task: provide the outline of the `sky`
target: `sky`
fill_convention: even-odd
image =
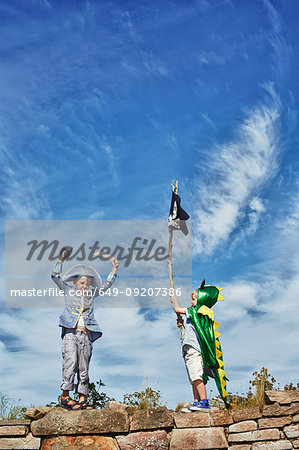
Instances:
[[[178,179],[182,204],[192,218],[192,288],[197,288],[204,277],[208,284],[222,286],[225,299],[213,308],[218,322],[230,392],[246,393],[252,372],[265,366],[282,386],[298,382],[298,325],[299,251],[298,64],[298,31],[299,3],[295,0],[252,0],[140,1],[0,0],[0,233],[1,237],[0,332],[0,392],[26,404],[45,404],[56,400],[60,392],[61,361],[58,319],[63,308],[8,308],[5,302],[5,222],[12,220],[167,220],[171,193],[170,183]],[[169,409],[192,398],[180,348],[179,332],[171,305],[160,308],[140,308],[137,303],[134,308],[97,308],[96,315],[104,334],[95,344],[90,370],[91,381],[104,380],[106,394],[121,401],[124,394],[139,391],[147,385],[160,391]],[[216,394],[214,382],[208,381],[208,396]],[[126,278],[126,269],[120,265],[118,282]],[[178,238],[174,233],[174,249]]]

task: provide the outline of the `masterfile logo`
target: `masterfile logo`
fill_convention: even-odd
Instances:
[[[54,307],[61,306],[61,294],[53,295],[50,274],[62,248],[66,246],[72,247],[72,252],[63,264],[61,276],[72,267],[78,264],[93,267],[104,280],[111,271],[111,261],[114,257],[120,262],[117,283],[102,295],[100,302],[101,306],[126,307],[165,307],[173,293],[169,291],[168,268],[168,224],[166,220],[134,221],[93,220],[79,221],[10,221],[6,221],[5,249],[6,275],[5,274],[6,307]],[[176,283],[176,294],[188,298],[191,291],[192,259],[192,248],[191,233],[187,236],[176,232],[172,259]]]

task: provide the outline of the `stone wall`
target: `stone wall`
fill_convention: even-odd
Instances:
[[[299,391],[266,391],[266,404],[262,413],[255,407],[229,411],[213,409],[209,412],[175,413],[164,407],[147,410],[136,411],[133,416],[129,416],[126,405],[110,401],[104,410],[67,411],[61,408],[38,407],[27,411],[31,420],[11,421],[0,421],[0,449],[37,449],[48,450],[52,449],[119,450],[167,450],[227,449],[238,450],[255,450],[262,449],[271,450],[299,448]]]

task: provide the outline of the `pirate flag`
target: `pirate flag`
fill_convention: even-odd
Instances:
[[[188,233],[188,229],[186,223],[190,216],[188,214],[180,205],[181,199],[179,195],[174,192],[172,192],[172,196],[169,216],[168,225],[169,230],[181,230],[186,236]]]

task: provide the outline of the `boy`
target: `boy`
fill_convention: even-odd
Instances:
[[[184,321],[184,333],[181,342],[183,355],[189,380],[192,386],[194,401],[190,407],[180,409],[182,412],[203,411],[209,411],[210,409],[205,386],[203,382],[204,364],[199,340],[194,326],[189,317],[188,309],[179,307],[176,297],[171,297],[171,302],[176,313],[186,315],[186,319]],[[191,294],[192,302],[192,306],[197,306],[197,299],[198,289]],[[178,327],[182,326],[183,324],[182,320],[178,318],[177,323]]]
[[[72,251],[65,247],[61,252],[59,260],[55,264],[51,276],[56,285],[64,292],[65,300],[65,308],[60,318],[59,326],[62,327],[62,335],[63,377],[61,387],[62,391],[61,404],[64,408],[72,410],[85,409],[94,409],[87,405],[86,398],[88,391],[89,378],[88,373],[89,365],[92,353],[93,342],[103,335],[94,317],[93,304],[94,298],[111,287],[116,278],[119,263],[116,259],[112,259],[112,270],[108,276],[103,288],[102,286],[101,279],[97,272],[91,267],[88,268],[81,264],[73,267],[61,279],[62,265]],[[79,397],[79,402],[74,401],[69,395],[69,391],[74,389],[74,377],[77,372],[78,383],[77,390]],[[74,286],[68,284],[68,282],[73,282]]]

